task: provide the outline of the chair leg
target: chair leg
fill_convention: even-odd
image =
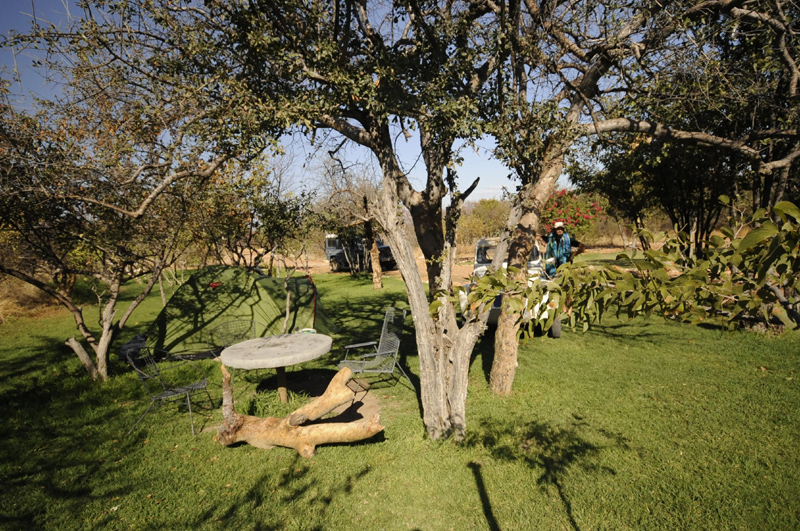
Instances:
[[[151,402],[144,414],[141,416],[128,432],[126,433],[125,437],[127,437],[138,425],[147,415],[153,407],[155,403],[155,401],[151,401]]]
[[[404,370],[398,363],[394,366],[397,367],[400,371],[406,378],[409,382],[414,390],[416,391],[416,388],[408,375]]]
[[[206,392],[212,409],[215,407],[214,404],[213,400],[207,388],[204,388],[205,392]]]
[[[354,384],[355,385],[354,394],[354,399],[353,399],[355,402],[355,397],[359,391],[359,390],[363,390],[366,394],[369,388],[369,384],[368,383],[366,388],[356,377],[355,379],[355,373],[354,376],[351,380]],[[363,373],[358,373],[357,372],[358,376],[363,377]]]
[[[191,404],[190,394],[188,391],[186,394],[188,410],[189,410],[190,420],[192,435],[195,436],[195,432],[193,424],[193,418]]]

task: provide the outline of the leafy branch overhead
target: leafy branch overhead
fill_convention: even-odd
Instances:
[[[516,269],[511,267],[511,274],[501,269],[476,281],[467,294],[463,288],[456,288],[453,299],[462,301],[462,311],[467,318],[480,312],[481,306],[490,305],[499,294],[505,294],[504,301],[524,322],[550,329],[560,301],[570,311],[570,326],[581,324],[584,331],[610,312],[630,318],[657,315],[694,324],[707,323],[735,329],[745,320],[763,319],[768,322],[783,315],[800,328],[798,287],[800,289],[800,208],[789,202],[780,202],[770,212],[763,209],[756,212],[744,228],[732,226],[723,228],[720,235],[712,235],[703,254],[699,257],[686,252],[692,239],[684,232],[664,236],[665,242],[660,249],[619,254],[616,261],[626,263],[627,267],[612,266],[596,267],[578,262],[560,267],[558,278],[551,282],[517,280]],[[431,306],[431,312],[435,314],[440,303],[437,299]],[[520,333],[529,335],[533,329],[529,326]]]
[[[661,249],[637,253],[623,253],[616,258],[627,262],[630,267],[596,269],[577,265],[563,269],[560,283],[573,308],[572,323],[584,322],[584,329],[612,308],[630,318],[640,315],[650,316],[655,313],[695,324],[706,322],[736,328],[744,318],[763,318],[769,321],[783,310],[791,321],[798,325],[800,321],[797,311],[800,264],[800,208],[789,202],[780,202],[772,210],[775,222],[764,209],[755,212],[747,226],[749,230],[742,238],[738,234],[743,232],[732,226],[721,229],[722,235],[712,236],[704,253],[698,257],[684,254],[689,245],[689,236],[682,232],[668,238]]]

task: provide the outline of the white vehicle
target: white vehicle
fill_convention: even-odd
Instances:
[[[477,242],[476,247],[474,270],[474,275],[480,278],[485,274],[494,259],[496,250],[499,243],[498,239],[482,239]],[[545,278],[545,273],[540,250],[537,243],[532,250],[527,263],[529,281],[538,278]],[[507,258],[503,263],[503,267],[507,268]]]
[[[499,241],[495,239],[480,239],[476,245],[475,260],[473,272],[475,277],[480,278],[487,272],[493,261]],[[529,284],[538,279],[548,279],[545,273],[541,250],[536,243],[528,259],[527,267]],[[526,320],[534,319],[539,320],[547,319],[549,311],[557,311],[554,304],[548,304],[550,295],[546,293],[541,301],[533,307],[530,315],[526,315]],[[496,325],[500,314],[502,300],[502,296],[496,297],[489,314],[488,323]],[[561,325],[560,320],[556,318],[547,334],[554,338],[559,338],[561,334]],[[462,300],[462,311],[466,304],[466,293]],[[507,268],[507,260],[503,260],[503,268]]]

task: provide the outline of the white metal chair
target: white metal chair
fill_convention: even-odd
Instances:
[[[374,341],[355,344],[345,346],[345,359],[337,364],[338,368],[349,367],[354,374],[370,373],[387,374],[394,375],[397,370],[414,386],[410,378],[398,362],[398,356],[403,325],[406,314],[405,309],[400,316],[396,316],[396,311],[395,307],[389,307],[386,311],[381,335],[378,341]],[[349,351],[373,347],[375,352],[352,357]]]

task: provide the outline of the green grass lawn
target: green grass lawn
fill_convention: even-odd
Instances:
[[[105,385],[92,384],[63,341],[75,328],[65,311],[0,326],[0,392],[5,433],[0,470],[0,529],[160,529],[391,530],[798,529],[800,524],[800,336],[766,337],[745,333],[733,334],[661,321],[607,322],[585,334],[565,330],[562,339],[535,338],[522,346],[513,395],[501,398],[489,394],[487,382],[492,340],[490,331],[479,345],[471,364],[467,440],[460,444],[427,440],[422,424],[419,399],[404,380],[377,384],[371,390],[381,403],[385,433],[361,444],[320,446],[315,457],[306,461],[289,449],[260,450],[246,445],[224,448],[212,439],[221,412],[197,406],[195,427],[207,430],[192,438],[187,412],[173,404],[151,413],[129,437],[122,437],[148,406],[139,383],[115,355],[120,345],[147,326],[161,306],[157,294],[135,313],[132,326],[119,341],[111,361],[113,376]],[[312,371],[332,371],[344,344],[378,336],[384,305],[407,307],[401,282],[387,278],[384,291],[374,292],[369,281],[338,274],[315,277],[326,309],[343,325],[330,355],[287,372],[296,383]],[[237,408],[282,416],[287,410],[275,400],[274,376],[267,371],[260,386],[250,375],[237,390]],[[411,333],[404,337],[405,362],[418,382],[419,366]],[[220,368],[212,361],[203,361],[213,383],[211,396],[220,399]],[[299,405],[305,397],[293,393],[290,400]]]
[[[616,252],[596,253],[589,251],[579,255],[575,258],[575,262],[584,262],[589,265],[598,266],[610,266],[614,265],[622,267],[630,265],[628,261],[622,260],[616,260],[616,257],[623,252],[622,251]]]

